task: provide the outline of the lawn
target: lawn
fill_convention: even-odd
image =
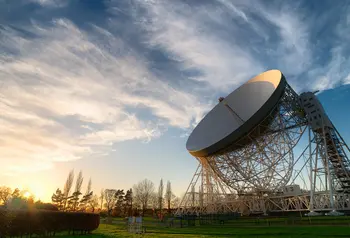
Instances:
[[[138,235],[130,234],[125,230],[125,226],[121,222],[117,222],[117,224],[109,225],[105,224],[101,224],[99,228],[90,235],[82,236],[72,236],[62,235],[58,238],[71,238],[75,237],[88,238],[121,237],[200,237],[262,237],[266,238],[271,237],[296,237],[300,238],[307,237],[350,237],[350,226],[297,226],[299,225],[291,226],[270,226],[259,227],[257,226],[243,227],[227,225],[220,225],[202,226],[179,228],[168,228],[164,226],[160,226],[156,223],[148,223],[146,233],[142,235]]]

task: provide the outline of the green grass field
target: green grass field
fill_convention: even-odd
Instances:
[[[168,228],[164,225],[160,225],[158,222],[149,220],[145,222],[146,229],[146,233],[141,235],[131,234],[126,231],[124,223],[120,220],[115,220],[115,224],[110,225],[106,224],[101,224],[99,228],[90,235],[82,236],[73,236],[61,235],[60,238],[66,238],[81,237],[81,238],[114,237],[194,237],[262,237],[266,238],[271,237],[296,237],[300,238],[325,237],[350,237],[350,225],[345,225],[345,223],[336,223],[344,219],[340,218],[339,220],[332,221],[332,223],[320,225],[307,226],[303,225],[286,225],[279,223],[279,226],[256,225],[244,226],[238,225],[242,222],[235,224],[230,223],[223,225],[214,225],[190,227],[186,227],[182,228],[178,227],[174,228]]]
[[[222,227],[203,227],[181,228],[152,228],[142,235],[138,235],[130,234],[123,229],[122,227],[114,225],[107,225],[103,224],[91,235],[85,237],[102,237],[100,238],[107,237],[252,237],[305,237],[350,237],[350,227],[297,227],[299,226],[291,227],[252,227],[248,228],[228,227],[220,228]],[[67,238],[70,236],[65,236],[63,237]]]

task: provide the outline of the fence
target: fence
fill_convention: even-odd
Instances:
[[[175,221],[174,227],[182,227],[205,226],[214,226],[237,227],[252,227],[275,226],[329,226],[350,226],[350,216],[329,217],[325,216],[317,217],[304,217],[300,216],[278,217],[265,216],[257,217],[241,217],[235,216],[213,215],[201,215],[198,216],[194,215],[185,215],[187,216],[178,217]]]

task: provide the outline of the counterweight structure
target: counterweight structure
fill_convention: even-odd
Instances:
[[[225,98],[220,98],[219,104],[210,111],[197,126],[189,137],[187,144],[188,151],[199,161],[199,165],[177,211],[177,215],[186,214],[207,214],[231,212],[240,212],[244,214],[297,211],[304,211],[312,215],[324,211],[331,215],[338,215],[342,211],[350,209],[350,173],[349,148],[325,112],[320,102],[312,91],[298,95],[289,85],[279,70],[270,70],[259,75],[250,80]]]

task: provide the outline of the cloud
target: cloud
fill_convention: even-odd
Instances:
[[[144,42],[150,47],[163,50],[170,54],[171,58],[180,65],[182,72],[194,71],[199,73],[188,77],[193,80],[206,83],[208,87],[217,92],[229,92],[251,77],[267,69],[278,68],[286,75],[290,83],[295,86],[297,90],[313,89],[313,85],[305,89],[305,81],[300,77],[318,67],[314,59],[314,45],[311,38],[313,18],[307,18],[310,14],[304,7],[297,3],[277,4],[267,7],[263,2],[218,0],[210,3],[199,3],[190,5],[181,1],[137,1],[133,6],[133,15],[136,23],[147,32]]]
[[[344,54],[344,49],[341,47],[334,47],[332,50],[330,59],[326,65],[321,67],[316,67],[308,73],[310,78],[309,87],[312,90],[318,90],[322,91],[327,89],[331,89],[335,87],[345,83],[347,75],[350,72],[347,68],[350,62],[347,59]]]
[[[296,3],[275,4],[271,5],[261,1],[242,1],[218,0],[218,2],[224,5],[231,14],[241,17],[245,23],[240,30],[243,34],[247,27],[250,31],[256,33],[249,36],[255,40],[253,42],[248,36],[244,37],[248,45],[252,43],[251,47],[255,47],[257,54],[264,57],[259,57],[259,63],[263,65],[265,61],[274,68],[278,68],[291,77],[298,76],[308,70],[312,63],[312,46],[310,36],[311,29],[309,23],[306,19],[308,12],[301,6]],[[223,19],[224,22],[229,19]]]
[[[344,82],[344,84],[350,84],[350,74],[349,74],[345,77]]]
[[[67,5],[68,3],[68,1],[66,0],[30,0],[29,2],[37,3],[38,4],[44,7],[51,7],[49,8],[56,7],[63,7]]]
[[[192,7],[186,4],[175,1],[138,1],[134,10],[134,17],[136,22],[148,33],[148,37],[144,42],[155,49],[159,48],[169,53],[174,61],[178,62],[182,67],[182,71],[191,70],[195,70],[199,71],[199,75],[190,77],[194,80],[207,83],[209,87],[219,90],[227,89],[227,85],[236,86],[251,76],[255,73],[262,71],[262,65],[247,51],[235,44],[236,35],[232,36],[229,41],[221,38],[220,35],[213,34],[213,29],[205,26],[206,21],[214,19],[222,23],[218,14],[213,11],[207,11],[205,7]],[[222,24],[223,29],[227,29],[228,25]],[[147,12],[143,15],[139,16],[142,11]]]
[[[230,13],[234,15],[243,19],[244,21],[249,22],[249,20],[245,12],[238,8],[238,6],[237,8],[233,2],[226,0],[216,0],[220,3],[225,6]]]
[[[336,25],[331,27],[331,29],[326,33],[331,36],[332,41],[329,49],[325,52],[323,52],[324,62],[323,64],[314,64],[312,69],[308,73],[308,77],[307,88],[314,90],[318,90],[323,91],[328,89],[332,89],[341,85],[350,83],[349,82],[350,69],[349,68],[350,60],[348,56],[350,49],[348,42],[350,39],[350,30],[348,30],[350,25],[348,16],[343,18],[339,18]],[[347,10],[347,16],[349,11]],[[341,15],[341,12],[337,13]]]
[[[304,18],[302,9],[296,9],[287,5],[277,10],[268,10],[264,7],[260,6],[258,10],[257,14],[261,14],[262,17],[268,20],[271,24],[277,28],[277,32],[280,38],[276,45],[276,53],[275,57],[277,57],[276,62],[278,67],[283,69],[284,72],[292,76],[298,75],[306,71],[311,66],[312,54],[309,34],[310,30],[307,22],[303,21]]]
[[[130,2],[109,1],[101,8],[104,15],[100,16],[97,8],[85,16],[70,16],[72,8],[76,7],[66,1],[32,0],[41,6],[38,14],[31,14],[31,19],[23,17],[21,24],[15,22],[6,24],[6,19],[12,19],[9,13],[3,14],[0,24],[0,47],[2,51],[0,58],[0,160],[3,165],[0,172],[8,174],[52,168],[57,161],[75,160],[91,156],[101,156],[109,153],[112,144],[128,140],[137,140],[145,142],[160,136],[170,127],[183,129],[182,137],[187,135],[213,105],[215,97],[225,95],[253,76],[265,70],[273,68],[281,69],[290,84],[298,91],[327,89],[350,83],[348,65],[349,17],[333,19],[337,27],[328,27],[324,31],[327,36],[318,34],[331,17],[326,12],[320,17],[300,3],[267,4],[261,1],[233,1],[229,0],[203,1],[148,1],[135,0]],[[48,21],[45,11],[53,14],[56,19]],[[13,7],[20,12],[25,12],[20,3]]]
[[[169,125],[185,129],[191,127],[192,119],[202,117],[203,108],[196,97],[161,81],[149,71],[145,60],[134,52],[120,39],[104,29],[94,26],[94,30],[88,33],[79,29],[67,19],[57,19],[51,27],[35,23],[28,30],[37,37],[30,41],[10,27],[1,30],[2,39],[0,46],[7,49],[7,53],[0,56],[0,78],[5,79],[0,98],[1,119],[0,132],[3,138],[0,142],[0,158],[3,165],[0,172],[13,173],[25,170],[30,171],[53,167],[53,162],[79,159],[94,154],[104,154],[110,150],[110,145],[117,142],[136,139],[146,141],[160,136]],[[145,107],[152,113],[153,119],[145,120],[127,112],[129,108]],[[117,55],[107,50],[110,46],[119,51]],[[98,43],[95,38],[104,40]]]

